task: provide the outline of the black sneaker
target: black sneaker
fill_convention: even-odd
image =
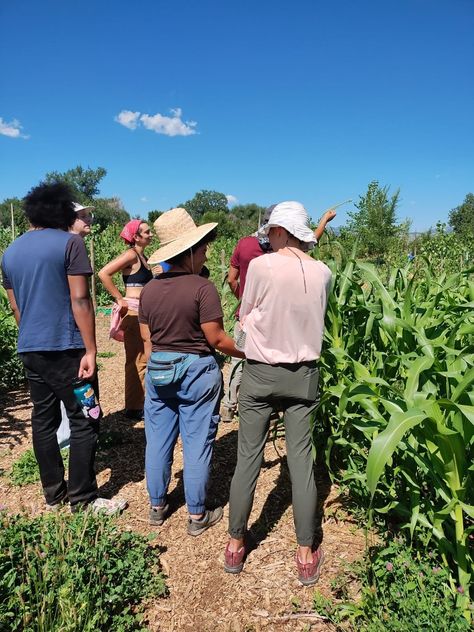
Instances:
[[[151,525],[156,526],[161,526],[163,523],[168,513],[169,509],[168,503],[161,507],[157,506],[155,507],[151,506],[149,513],[149,521]]]

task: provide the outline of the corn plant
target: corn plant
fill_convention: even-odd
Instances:
[[[435,538],[440,551],[455,573],[452,589],[457,589],[460,604],[468,614],[468,596],[472,578],[472,554],[469,550],[468,539],[473,529],[474,503],[472,488],[474,420],[474,284],[471,270],[450,275],[433,273],[428,264],[414,275],[412,266],[394,269],[385,283],[372,265],[351,259],[340,266],[333,264],[334,286],[328,307],[322,369],[324,384],[321,412],[329,432],[325,455],[328,465],[362,499],[378,513],[395,515],[413,539]]]

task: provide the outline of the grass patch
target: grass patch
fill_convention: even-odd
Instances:
[[[97,355],[98,358],[111,358],[115,356],[117,354],[113,352],[98,352]]]
[[[15,486],[24,486],[28,484],[38,482],[40,479],[39,468],[34,453],[32,449],[27,449],[21,456],[12,466],[10,473],[10,482]],[[65,468],[68,469],[69,457],[69,450],[63,449],[61,452]]]
[[[32,449],[27,449],[21,456],[12,466],[10,472],[10,481],[12,485],[21,487],[36,482],[40,480],[39,468],[34,453]],[[98,452],[103,452],[108,450],[123,443],[123,438],[121,434],[115,431],[105,431],[100,433],[97,446]],[[62,449],[61,454],[65,468],[67,471],[69,463],[69,449]]]
[[[120,530],[113,518],[86,511],[73,514],[46,514],[33,518],[23,515],[9,515],[0,511],[0,630],[21,630],[27,632],[82,632],[143,630],[143,603],[145,599],[166,595],[166,587],[159,563],[159,550],[152,547],[146,538],[136,533]]]
[[[337,630],[364,632],[405,632],[409,630],[436,630],[440,632],[467,632],[470,627],[462,611],[456,604],[456,597],[449,585],[449,571],[432,552],[420,552],[400,542],[392,541],[384,546],[374,548],[363,561],[349,566],[345,572],[340,573],[331,585],[334,599],[329,599],[317,591],[314,595],[313,609],[336,626]],[[360,585],[360,598],[356,601],[350,601],[350,587],[355,581]]]

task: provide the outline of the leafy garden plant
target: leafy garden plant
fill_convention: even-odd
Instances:
[[[142,536],[132,532],[120,530],[113,518],[86,511],[73,514],[46,514],[33,518],[23,515],[10,515],[0,511],[0,630],[39,632],[70,632],[125,631],[142,629],[142,607],[144,599],[166,595],[165,582],[160,568],[158,551]]]
[[[322,367],[324,386],[320,411],[328,438],[325,450],[326,461],[335,475],[346,484],[361,502],[371,506],[377,516],[393,516],[412,539],[425,542],[434,538],[446,566],[452,569],[451,588],[469,618],[469,594],[472,584],[472,550],[469,546],[469,538],[473,530],[474,506],[472,473],[474,432],[474,284],[471,270],[453,274],[435,273],[427,263],[422,270],[414,271],[413,267],[394,268],[385,284],[373,265],[351,259],[338,264],[333,260],[334,288],[329,300]],[[315,438],[320,436],[321,428],[315,426]]]
[[[391,541],[387,545],[371,549],[362,561],[352,565],[339,575],[332,585],[334,599],[329,599],[316,590],[312,607],[335,625],[338,630],[353,630],[359,632],[405,632],[409,630],[436,630],[440,632],[461,632],[469,630],[470,626],[459,607],[449,585],[449,573],[435,552],[418,550],[407,546],[401,541]],[[354,601],[350,600],[348,587],[355,582],[360,586],[359,594]]]

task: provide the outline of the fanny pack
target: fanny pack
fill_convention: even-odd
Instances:
[[[151,354],[147,367],[148,373],[154,386],[166,386],[180,381],[185,375],[190,365],[201,356],[194,354],[184,354],[169,352],[162,352],[158,351]]]

